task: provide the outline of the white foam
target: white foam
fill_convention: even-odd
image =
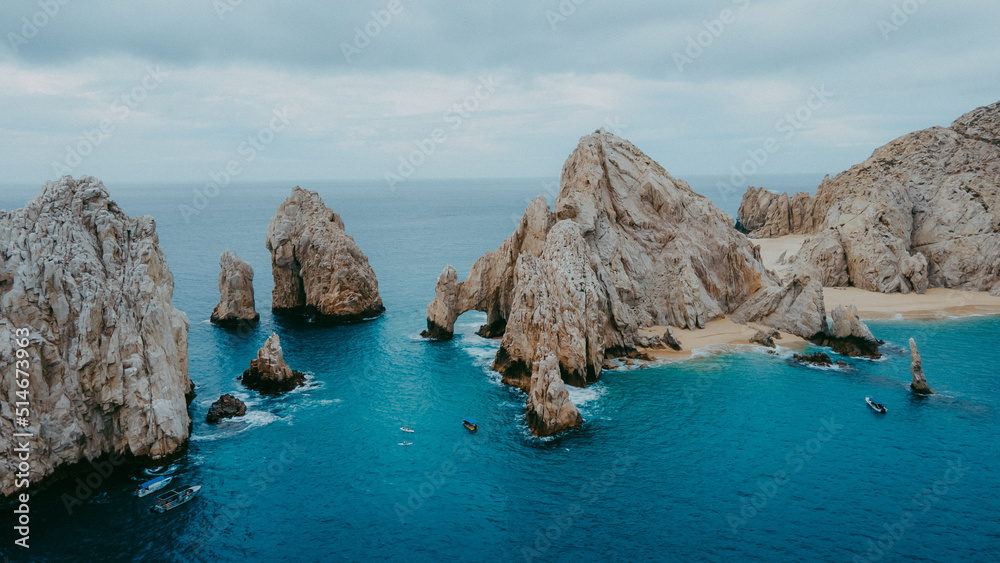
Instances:
[[[265,411],[249,411],[242,417],[224,419],[215,425],[215,432],[203,435],[196,435],[191,437],[191,441],[212,441],[225,438],[230,438],[254,428],[266,426],[274,422],[284,420],[286,420],[272,413]]]

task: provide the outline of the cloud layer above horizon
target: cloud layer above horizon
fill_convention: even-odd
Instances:
[[[0,168],[3,182],[41,183],[62,173],[89,174],[117,182],[203,181],[235,160],[238,180],[358,179],[484,177],[555,177],[580,137],[602,127],[625,136],[676,175],[729,174],[772,137],[779,145],[753,173],[836,173],[866,158],[874,148],[910,131],[948,123],[971,109],[1000,100],[1000,5],[989,1],[878,0],[833,2],[778,0],[676,1],[653,6],[641,1],[541,0],[500,3],[381,1],[316,3],[301,1],[224,0],[84,3],[78,0],[19,0],[0,4]]]

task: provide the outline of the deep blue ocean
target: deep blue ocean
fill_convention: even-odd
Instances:
[[[300,182],[337,211],[376,271],[387,313],[373,322],[325,328],[272,317],[270,261],[264,242],[268,222],[295,182],[227,186],[186,221],[180,205],[193,206],[193,185],[107,185],[127,214],[152,214],[175,282],[174,304],[190,317],[190,373],[199,393],[192,404],[193,434],[187,454],[163,469],[119,468],[89,490],[70,478],[33,495],[30,553],[11,546],[12,507],[3,508],[3,552],[13,561],[518,561],[1000,561],[1000,388],[995,358],[1000,317],[869,323],[874,333],[888,343],[882,361],[848,359],[846,369],[807,368],[789,362],[790,351],[713,353],[644,370],[606,372],[598,384],[570,392],[586,420],[582,429],[544,440],[531,437],[524,422],[524,394],[503,384],[488,367],[499,344],[473,334],[486,315],[471,312],[459,318],[454,341],[433,344],[419,338],[437,276],[449,262],[464,276],[474,260],[509,236],[530,198],[545,191],[551,180],[409,181],[391,191],[381,182]],[[245,332],[217,328],[207,321],[217,298],[218,258],[228,248],[253,265],[260,326]],[[308,375],[308,385],[281,397],[265,398],[244,389],[237,379],[271,332],[279,333],[288,365]],[[202,484],[200,496],[163,516],[147,511],[152,500],[129,495],[136,484],[159,472],[176,476],[174,484]],[[212,426],[204,422],[208,406],[223,393],[233,393],[248,404],[248,416]],[[909,392],[909,337],[918,340],[928,380],[939,394],[920,399]],[[716,178],[690,178],[692,185],[734,215],[741,196],[716,191]],[[0,208],[21,207],[41,186],[8,186],[0,189]],[[821,176],[759,178],[757,183],[780,189],[814,189]],[[888,406],[887,415],[876,415],[863,400],[873,394]],[[460,423],[467,415],[479,420],[480,432],[470,435]]]

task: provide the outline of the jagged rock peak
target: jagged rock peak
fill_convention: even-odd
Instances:
[[[912,377],[911,388],[915,393],[928,395],[934,393],[927,383],[922,367],[922,360],[915,341],[912,337],[909,341],[911,353],[911,373]]]
[[[812,235],[798,252],[798,260],[819,269],[824,286],[853,286],[874,292],[924,292],[929,286],[985,291],[1000,295],[1000,107],[1000,102],[970,111],[947,128],[934,127],[903,136],[875,150],[870,158],[820,185],[814,198],[800,197],[800,207],[791,206],[792,213],[809,214],[800,221],[791,221],[790,232]],[[781,203],[752,189],[745,194],[739,217],[754,236],[779,236],[788,232],[789,214]]]
[[[121,211],[99,179],[85,176],[75,179],[67,176],[43,186],[41,195],[15,211],[0,211],[0,373],[14,377],[15,335],[27,328],[28,378],[32,404],[29,431],[34,432],[30,481],[36,483],[63,466],[113,453],[162,458],[180,453],[189,436],[188,398],[194,391],[188,372],[188,317],[172,306],[173,278],[158,242],[154,219],[147,216],[130,217]],[[12,451],[14,433],[25,429],[14,426],[14,382],[0,398],[0,451]],[[0,455],[0,497],[14,492],[13,457]]]
[[[283,352],[278,334],[273,333],[258,351],[256,359],[252,360],[249,367],[240,378],[246,387],[264,394],[279,394],[290,390],[305,383],[304,374],[291,369],[284,361]]]
[[[368,261],[351,236],[346,233],[342,219],[324,204],[317,192],[306,190],[296,186],[289,197],[279,206],[269,225],[266,246],[272,257],[272,272],[275,286],[272,295],[272,308],[275,313],[304,315],[318,321],[347,322],[369,319],[378,316],[385,310],[378,289],[377,279]]]
[[[253,324],[259,322],[259,315],[256,311],[253,289],[253,279],[254,275],[252,267],[230,250],[226,250],[220,257],[220,269],[219,282],[220,300],[214,309],[210,319],[212,323],[223,325]]]
[[[447,268],[438,280],[435,298],[428,307],[428,336],[446,338],[452,335],[454,319],[467,310],[487,311],[488,321],[480,334],[504,337],[493,367],[504,374],[504,381],[532,392],[535,370],[549,354],[556,358],[563,382],[580,387],[597,379],[606,358],[636,351],[638,329],[654,326],[702,327],[710,319],[732,312],[753,295],[768,288],[786,292],[760,262],[759,249],[733,227],[732,219],[627,141],[602,130],[582,138],[564,166],[553,214],[542,197],[531,202],[514,233],[495,251],[487,253],[474,264],[466,281],[458,281]],[[797,312],[811,319],[825,319],[821,299],[804,302]]]

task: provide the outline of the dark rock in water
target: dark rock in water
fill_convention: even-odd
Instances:
[[[780,339],[780,335],[777,330],[770,328],[766,328],[757,331],[750,339],[750,343],[756,343],[771,348],[775,348],[776,346],[774,339]]]
[[[841,361],[837,360],[839,361],[836,361],[836,365],[839,367],[848,367],[849,365],[848,363]]]
[[[925,378],[922,367],[922,361],[914,339],[910,338],[909,343],[911,351],[911,369],[912,377],[911,390],[919,394],[933,394],[934,392],[929,386]]]
[[[873,341],[853,336],[838,338],[825,333],[820,333],[809,339],[812,343],[822,346],[826,346],[832,348],[834,352],[845,356],[854,357],[867,357],[873,359],[877,359],[883,357],[879,349],[884,342],[880,340]]]
[[[814,352],[816,353],[806,355],[794,354],[794,359],[801,362],[812,365],[829,366],[833,365],[832,359],[826,354],[822,352]]]
[[[284,362],[278,334],[272,334],[263,347],[259,350],[257,359],[251,361],[249,369],[244,372],[240,379],[247,388],[255,390],[263,394],[277,394],[289,391],[305,383],[305,375],[292,369]]]
[[[207,414],[206,419],[207,423],[218,423],[221,419],[245,416],[246,410],[246,406],[242,401],[230,394],[223,394],[217,401],[212,404]]]

